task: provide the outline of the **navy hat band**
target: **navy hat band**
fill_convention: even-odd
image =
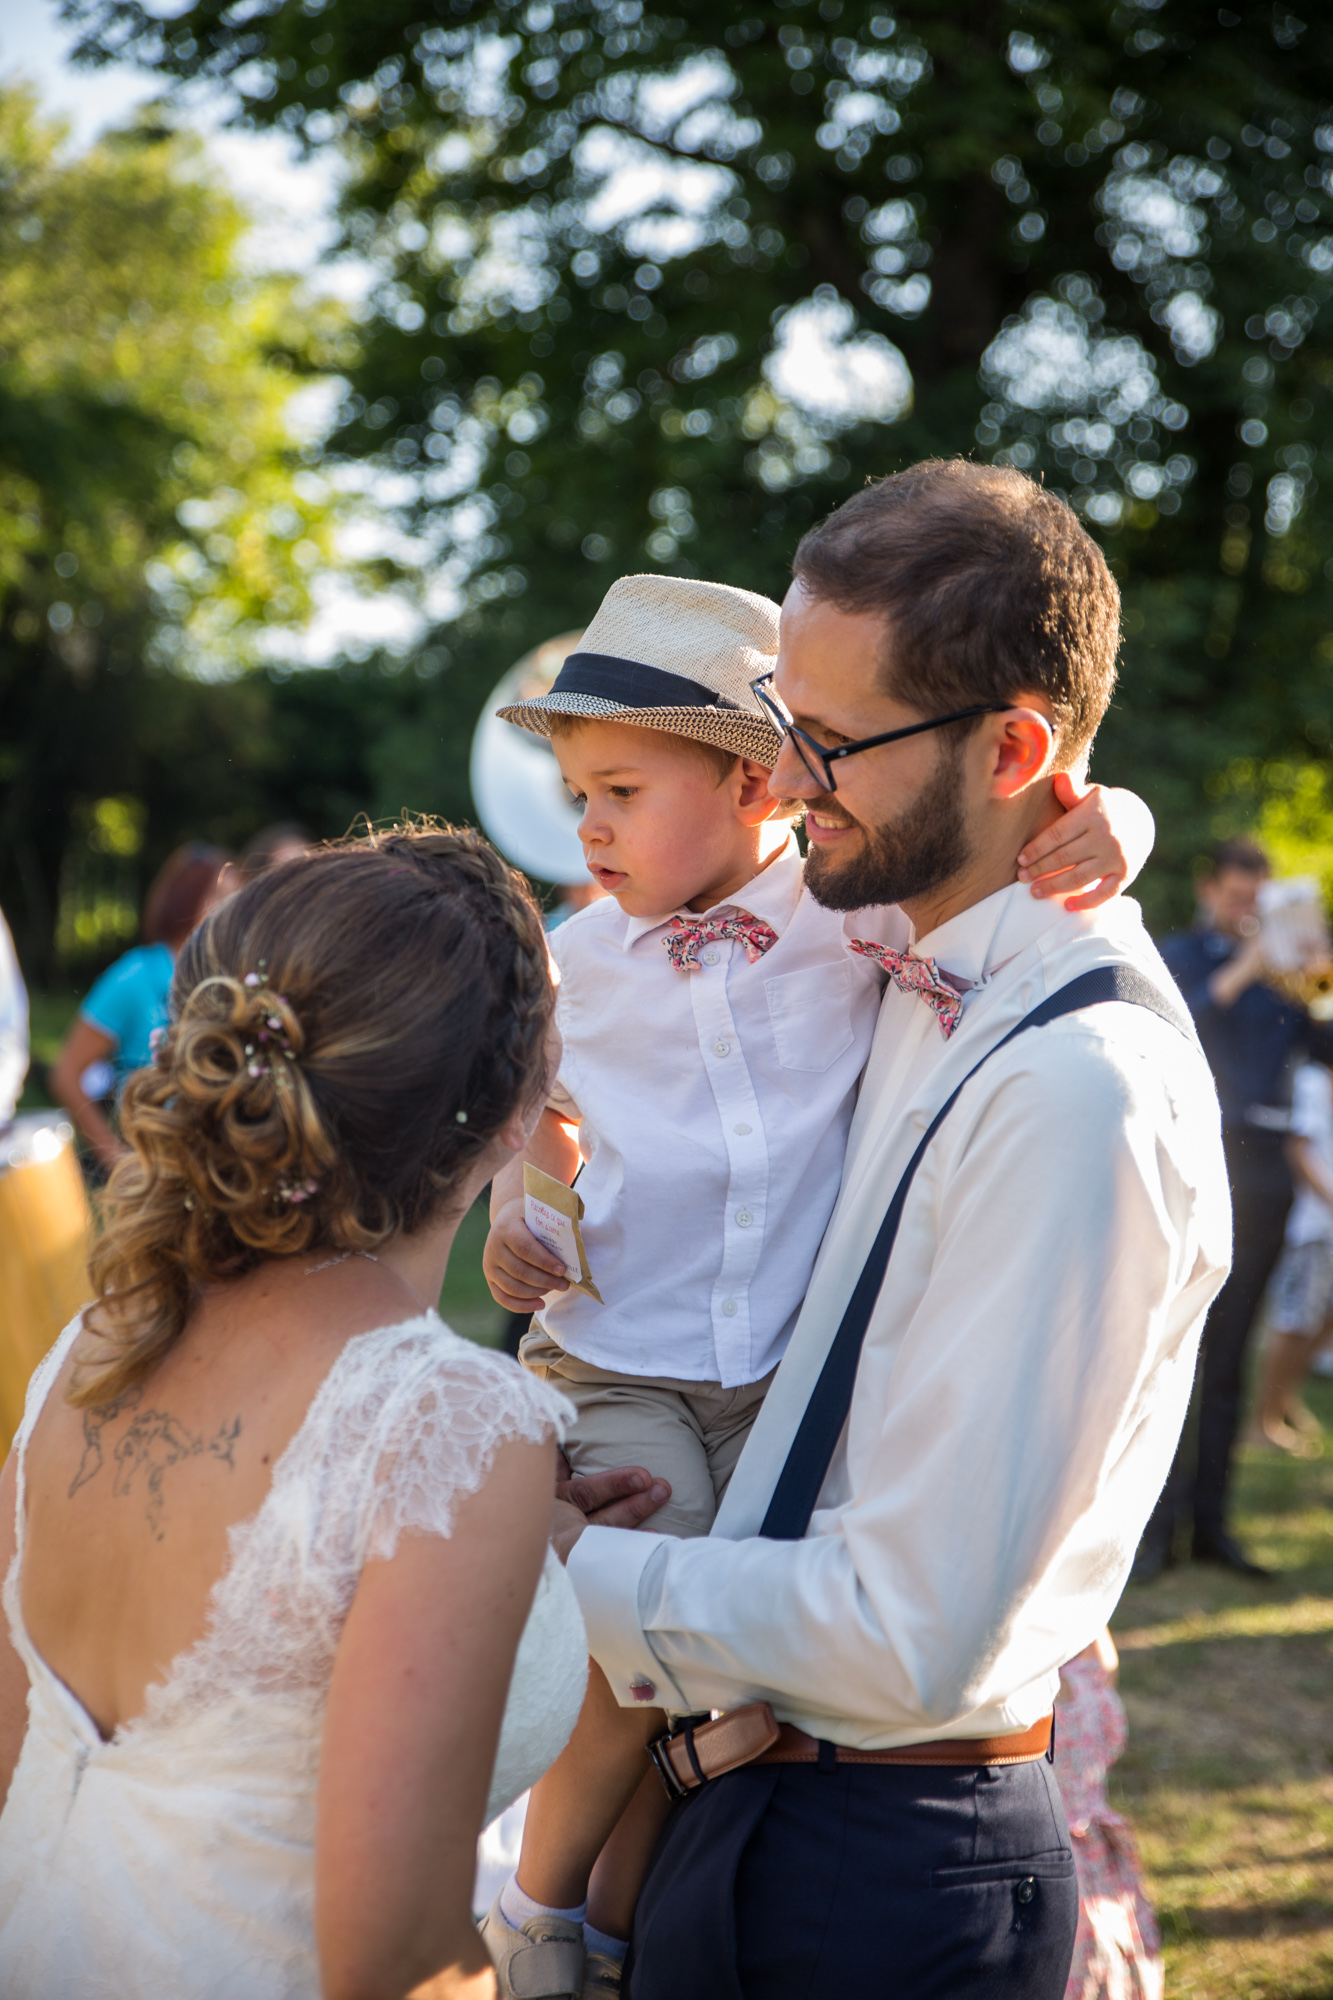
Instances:
[[[581,652],[568,655],[548,693],[553,694],[579,694],[603,699],[626,707],[646,709],[673,708],[716,708],[740,712],[740,704],[692,679],[640,663],[605,655]]]

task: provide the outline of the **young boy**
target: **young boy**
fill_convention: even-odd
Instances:
[[[1322,1064],[1308,1063],[1294,1075],[1291,1133],[1287,1148],[1297,1192],[1286,1224],[1285,1245],[1272,1280],[1258,1424],[1263,1440],[1300,1457],[1318,1454],[1321,1426],[1299,1394],[1314,1357],[1333,1322],[1333,1074]]]
[[[884,978],[876,953],[907,950],[911,930],[898,909],[830,912],[804,892],[801,857],[784,806],[767,791],[780,740],[750,689],[776,663],[778,606],[748,592],[692,580],[646,576],[617,581],[547,696],[502,710],[507,719],[551,737],[564,778],[583,809],[580,831],[591,876],[609,893],[553,933],[564,1054],[529,1160],[568,1185],[578,1171],[588,1265],[602,1303],[575,1288],[525,1226],[521,1161],[496,1177],[484,1266],[495,1299],[510,1310],[538,1312],[521,1360],[570,1395],[578,1413],[566,1453],[578,1474],[640,1464],[672,1488],[651,1528],[680,1536],[706,1535],[795,1321],[837,1192],[857,1085],[875,1027]],[[645,1744],[665,1726],[660,1709],[620,1710],[594,1664],[584,1711],[571,1745],[533,1792],[519,1867],[482,1925],[504,1996],[614,1995],[639,1881],[666,1804],[655,1774],[642,1786]],[[1131,872],[1095,789],[1020,857],[1047,878],[1035,894],[1062,893],[1100,881],[1088,902],[1105,900]],[[1115,818],[1140,830],[1147,810],[1124,794]]]

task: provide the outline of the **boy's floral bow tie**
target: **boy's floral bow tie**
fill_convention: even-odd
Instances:
[[[776,932],[767,924],[742,909],[728,916],[711,915],[697,920],[675,918],[673,931],[662,940],[674,967],[681,970],[699,969],[699,948],[706,943],[736,940],[743,944],[748,962],[754,963],[778,941]]]
[[[849,949],[879,962],[900,990],[917,995],[926,1001],[935,1013],[941,1031],[947,1041],[957,1027],[961,1011],[961,997],[933,959],[916,957],[907,952],[859,939],[849,939]]]

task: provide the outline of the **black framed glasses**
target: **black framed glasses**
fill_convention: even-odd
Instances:
[[[837,787],[832,765],[857,753],[937,729],[952,723],[984,714],[1006,712],[1013,704],[988,703],[975,705],[915,724],[830,748],[823,746],[798,726],[771,686],[772,670],[751,681],[752,691],[768,717],[792,745],[813,779],[827,793],[836,793]]]

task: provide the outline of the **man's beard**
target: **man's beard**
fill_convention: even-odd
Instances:
[[[908,810],[887,825],[871,828],[846,815],[850,824],[860,827],[864,844],[854,859],[839,864],[813,844],[807,859],[805,880],[815,900],[828,909],[847,911],[876,905],[899,904],[926,895],[962,873],[972,854],[963,807],[961,756],[945,750],[934,775]],[[834,811],[840,810],[834,797],[828,802]]]

